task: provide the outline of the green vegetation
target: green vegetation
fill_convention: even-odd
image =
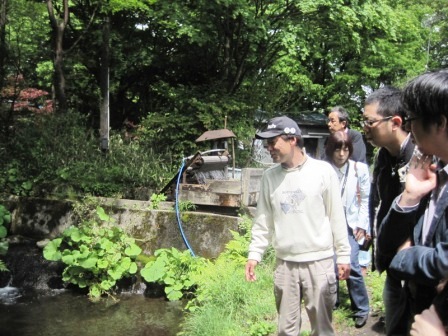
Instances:
[[[180,212],[188,211],[192,211],[196,210],[197,206],[192,202],[189,200],[181,200],[180,202],[179,200],[178,207]]]
[[[186,314],[182,335],[202,336],[209,335],[242,335],[242,331],[246,335],[270,335],[276,328],[276,313],[273,292],[272,275],[273,277],[272,264],[261,264],[257,269],[257,282],[252,283],[246,282],[244,274],[244,265],[220,256],[203,274],[198,281],[197,297],[186,306],[190,310]]]
[[[369,272],[366,278],[366,284],[370,294],[370,306],[373,313],[377,314],[381,314],[384,310],[384,305],[382,296],[383,290],[386,274],[385,272],[380,275],[378,272]]]
[[[96,207],[96,216],[86,216],[78,226],[71,226],[63,232],[62,237],[51,240],[45,247],[43,253],[45,259],[53,261],[62,261],[66,266],[63,272],[63,281],[74,284],[81,288],[88,288],[89,298],[93,301],[99,300],[102,295],[107,294],[112,296],[118,280],[136,274],[138,270],[135,259],[141,252],[141,248],[135,244],[135,240],[131,238],[118,227],[113,224],[114,220],[106,214],[101,207]]]
[[[103,294],[113,295],[116,283],[119,279],[138,273],[138,265],[143,264],[140,273],[145,282],[164,288],[164,296],[169,300],[187,300],[185,308],[185,318],[180,335],[186,336],[217,335],[231,335],[266,336],[275,334],[277,320],[273,291],[273,272],[275,257],[272,248],[267,251],[262,262],[257,268],[257,281],[252,283],[245,280],[244,272],[252,223],[252,219],[247,215],[240,215],[239,231],[232,232],[233,239],[226,244],[226,248],[217,259],[211,261],[200,257],[193,257],[189,250],[181,251],[174,248],[156,250],[153,256],[142,255],[141,250],[134,241],[113,224],[113,220],[101,208],[97,207],[92,218],[90,214],[92,204],[79,204],[75,211],[85,220],[77,227],[70,227],[64,232],[62,237],[53,240],[44,248],[44,257],[49,260],[61,261],[67,265],[63,274],[63,280],[89,290],[89,297],[93,300],[99,300]],[[353,327],[354,323],[351,318],[350,303],[345,282],[341,282],[340,307],[334,314],[334,322],[337,330]],[[366,278],[370,294],[372,311],[382,313],[382,300],[381,295],[384,277],[370,272]],[[309,330],[303,330],[301,336],[309,335]]]
[[[63,1],[32,2],[25,0],[8,0],[0,2],[0,10],[4,19],[0,21],[0,169],[0,189],[2,193],[25,196],[75,197],[87,194],[101,196],[143,199],[138,195],[151,195],[172,177],[183,158],[209,145],[194,142],[205,131],[226,127],[234,132],[238,140],[233,157],[239,167],[254,165],[251,159],[253,134],[263,121],[275,114],[284,113],[296,118],[309,112],[324,113],[331,105],[344,105],[348,110],[355,128],[366,92],[383,84],[400,86],[409,79],[429,69],[445,67],[447,63],[448,11],[444,0],[374,0],[339,2],[323,0],[196,1],[192,3],[179,0],[169,1],[71,1],[66,7]],[[107,150],[100,146],[104,129],[111,131]],[[70,17],[70,25],[62,21],[63,17]],[[49,4],[55,11],[46,10]]]
[[[196,284],[193,278],[200,276],[207,267],[211,264],[207,259],[198,257],[193,257],[188,250],[181,252],[174,248],[169,249],[160,249],[154,252],[155,259],[148,262],[140,272],[145,281],[158,284],[163,286],[167,298],[171,301],[178,300],[184,297],[192,297],[193,292],[196,288]]]
[[[142,141],[124,141],[120,134],[112,132],[109,154],[99,152],[94,133],[88,129],[86,118],[77,113],[68,113],[64,115],[37,115],[31,118],[24,118],[16,121],[14,137],[6,139],[0,136],[5,141],[2,148],[0,140],[0,154],[3,150],[8,153],[8,160],[0,160],[0,189],[3,193],[23,196],[67,198],[75,199],[87,195],[147,200],[152,190],[158,189],[171,178],[174,173],[169,155],[159,155]]]
[[[159,209],[160,203],[166,201],[167,198],[166,195],[162,194],[152,194],[150,198],[150,203],[151,201],[149,208],[151,210],[155,210]]]
[[[264,260],[257,269],[257,281],[253,283],[246,282],[244,274],[244,266],[246,262],[252,219],[246,215],[240,215],[239,232],[232,232],[233,239],[226,244],[225,251],[201,274],[194,280],[197,284],[196,296],[186,306],[187,312],[181,335],[209,335],[213,334],[220,335],[241,335],[242,330],[247,331],[246,335],[271,335],[276,329],[276,313],[273,292],[273,267],[275,259],[271,252],[266,253]]]
[[[273,271],[275,259],[272,249],[268,250],[263,261],[257,268],[257,281],[252,283],[246,282],[244,274],[244,265],[247,259],[247,252],[250,236],[251,219],[247,216],[241,216],[240,233],[233,232],[234,239],[227,244],[224,252],[202,273],[195,280],[197,287],[195,297],[186,306],[187,312],[181,335],[186,336],[208,335],[213,334],[238,336],[242,335],[275,335],[277,319],[273,291]],[[349,327],[354,327],[346,283],[340,282],[340,308],[334,312],[334,322],[337,330],[343,330]],[[371,299],[371,306],[374,312],[381,314],[382,310],[382,300],[381,296],[384,280],[384,273],[381,277],[376,273],[369,273],[366,280]],[[309,335],[309,330],[303,330],[301,336]]]
[[[5,239],[7,235],[7,230],[6,225],[8,225],[11,221],[11,215],[9,211],[4,206],[0,204],[0,255],[4,255],[7,253],[8,249],[8,243],[6,239]],[[0,262],[0,271],[3,272],[8,271],[8,269],[5,264],[1,259]]]

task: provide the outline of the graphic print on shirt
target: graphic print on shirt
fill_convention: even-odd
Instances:
[[[307,196],[299,189],[292,191],[283,191],[282,194],[280,204],[282,210],[285,214],[294,213],[300,213],[304,211],[300,209],[300,205],[305,198]]]

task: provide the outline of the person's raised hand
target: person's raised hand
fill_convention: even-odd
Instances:
[[[409,168],[406,177],[405,187],[399,202],[399,206],[413,206],[419,203],[422,198],[436,187],[437,180],[436,171],[437,166],[433,163],[432,156],[423,154],[416,149],[409,163]]]

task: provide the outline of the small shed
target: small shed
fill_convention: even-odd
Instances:
[[[302,131],[302,135],[304,140],[304,144],[307,154],[315,158],[321,158],[324,152],[325,148],[325,143],[327,138],[330,134],[327,123],[327,117],[325,114],[316,112],[300,112],[302,113],[292,114],[292,118],[296,121]]]

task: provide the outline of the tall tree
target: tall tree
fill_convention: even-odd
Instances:
[[[427,69],[446,68],[448,65],[448,52],[447,48],[448,44],[448,7],[441,4],[443,3],[437,4],[438,1],[432,4],[435,9],[434,13],[425,17],[424,24],[428,28],[427,45]]]
[[[5,66],[5,62],[7,53],[6,36],[6,27],[7,7],[8,3],[7,0],[0,0],[0,88],[2,88],[4,84],[6,71]]]
[[[47,8],[53,33],[52,37],[54,49],[54,82],[55,102],[54,107],[57,112],[65,113],[67,109],[66,85],[64,71],[64,49],[63,45],[64,37],[64,32],[69,22],[69,7],[68,0],[62,0],[62,6],[54,5],[53,0],[46,0]]]
[[[100,146],[103,151],[107,151],[109,148],[109,139],[110,117],[109,94],[109,77],[110,55],[110,26],[109,17],[106,15],[103,26],[102,41],[102,48],[100,70],[100,88],[101,94],[100,117]]]
[[[309,110],[322,111],[330,105],[344,104],[354,113],[359,110],[364,95],[362,85],[377,87],[382,83],[398,84],[424,70],[429,29],[421,25],[423,17],[436,11],[428,6],[429,0],[347,0],[343,1],[325,0],[226,0],[167,1],[119,0],[47,0],[47,5],[54,6],[52,18],[53,36],[62,35],[59,54],[55,53],[54,65],[60,65],[60,82],[66,81],[69,100],[67,104],[86,114],[93,116],[95,129],[102,128],[100,124],[106,106],[110,105],[110,121],[113,128],[121,127],[124,121],[139,122],[145,118],[145,131],[164,145],[180,148],[192,143],[199,132],[208,129],[222,127],[227,117],[229,127],[249,134],[258,110],[264,110],[271,114]],[[443,54],[443,41],[439,37],[439,27],[444,27],[440,20],[431,37],[430,59],[437,63]],[[105,19],[110,20],[110,31],[105,35]],[[105,53],[107,45],[111,46],[108,57]],[[27,51],[27,58],[34,54]]]

